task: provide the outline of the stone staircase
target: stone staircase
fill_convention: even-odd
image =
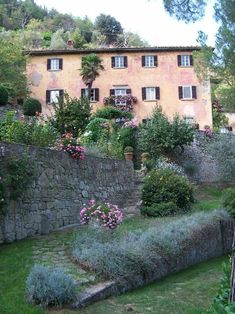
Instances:
[[[141,198],[141,193],[143,182],[143,176],[141,172],[135,171],[135,182],[133,190],[130,194],[126,201],[124,205],[124,212],[125,216],[129,217],[133,216],[140,215]]]

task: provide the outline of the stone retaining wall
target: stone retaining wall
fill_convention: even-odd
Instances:
[[[34,166],[34,176],[32,182],[25,189],[24,195],[16,201],[11,201],[7,207],[5,216],[0,216],[0,243],[9,242],[22,239],[29,236],[46,233],[71,224],[79,223],[79,211],[88,200],[93,199],[112,202],[121,206],[134,187],[134,172],[132,162],[111,159],[86,156],[85,160],[77,161],[73,160],[70,156],[65,153],[36,147],[17,144],[0,143],[0,158],[4,158],[8,156],[21,156],[25,154],[30,157],[32,163],[29,167]]]

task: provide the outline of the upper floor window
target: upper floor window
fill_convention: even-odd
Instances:
[[[110,96],[115,96],[115,104],[118,105],[126,105],[126,101],[125,97],[122,97],[127,95],[130,94],[131,94],[131,89],[127,89],[126,87],[119,86],[121,87],[116,87],[115,89],[111,89],[110,92]]]
[[[197,97],[197,91],[196,86],[180,86],[178,87],[179,99],[196,99]]]
[[[99,101],[99,89],[97,88],[92,88],[90,92],[90,101],[93,102]],[[81,96],[87,96],[88,98],[88,88],[84,88],[86,89],[81,89]]]
[[[53,58],[51,59],[47,59],[47,70],[57,71],[58,70],[62,70],[63,66],[63,59],[61,58]]]
[[[112,64],[112,68],[126,68],[127,66],[127,56],[114,56],[116,57],[112,57],[111,60]]]
[[[159,100],[160,98],[160,88],[158,87],[143,87],[142,90],[142,100]]]
[[[188,67],[193,66],[193,56],[191,55],[178,55],[178,66],[184,67]]]
[[[157,56],[151,55],[145,55],[147,56],[142,56],[142,67],[157,67]]]
[[[54,104],[58,103],[59,97],[63,97],[64,91],[65,90],[60,89],[56,89],[58,90],[47,90],[46,93],[46,102],[47,104],[56,103]]]

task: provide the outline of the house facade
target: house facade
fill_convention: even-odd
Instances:
[[[93,83],[91,95],[91,100],[94,111],[104,106],[104,100],[111,95],[115,98],[115,106],[125,107],[125,95],[131,95],[135,102],[133,106],[133,113],[139,122],[149,118],[155,106],[159,104],[170,119],[176,112],[190,123],[198,123],[201,130],[205,125],[212,126],[212,116],[210,86],[210,81],[200,82],[194,69],[193,51],[201,49],[197,47],[151,47],[149,48],[111,48],[89,49],[45,50],[28,51],[27,75],[32,97],[36,98],[41,102],[43,114],[48,115],[53,113],[53,102],[57,102],[57,97],[67,93],[72,97],[79,97],[86,93],[86,88],[80,75],[82,57],[90,53],[96,53],[103,61],[104,71],[100,71],[100,75]]]

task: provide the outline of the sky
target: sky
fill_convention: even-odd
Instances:
[[[203,30],[208,36],[207,44],[214,47],[215,43],[215,36],[218,26],[213,17],[213,6],[214,0],[208,0],[208,4],[205,17],[200,22],[186,24],[178,21],[174,18],[169,16],[164,9],[162,0],[119,0],[117,1],[105,0],[34,0],[38,5],[42,5],[49,9],[54,8],[61,13],[67,13],[81,17],[87,16],[94,22],[95,18],[101,13],[115,17],[121,24],[125,31],[130,31],[139,34],[141,38],[147,40],[151,46],[184,46],[197,45],[198,30]]]

